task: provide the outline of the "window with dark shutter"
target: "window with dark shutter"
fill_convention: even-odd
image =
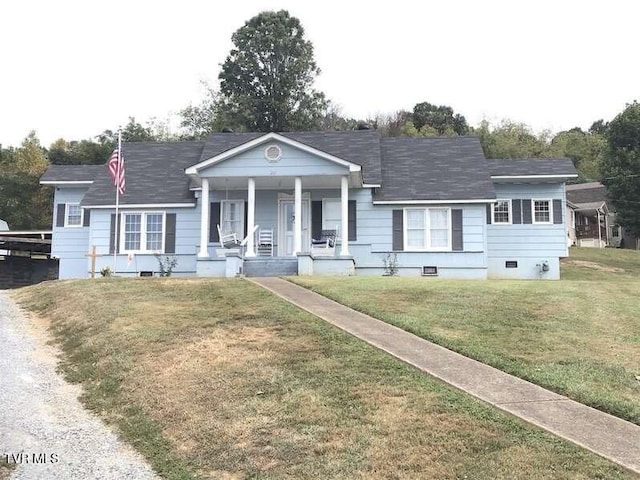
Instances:
[[[166,213],[165,249],[165,253],[170,254],[175,253],[176,235],[176,213]]]
[[[395,251],[402,251],[404,247],[403,224],[403,210],[392,210],[392,249]]]
[[[463,209],[451,209],[452,227],[452,251],[463,251]]]
[[[219,242],[219,236],[218,232],[217,227],[220,223],[221,206],[220,202],[211,202],[209,216],[210,220],[209,231],[209,242],[214,243]]]
[[[356,200],[348,200],[348,240],[353,241],[357,240],[357,219]]]

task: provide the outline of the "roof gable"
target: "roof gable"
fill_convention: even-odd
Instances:
[[[283,144],[289,146],[343,167],[348,167],[350,171],[361,171],[361,166],[345,160],[336,156],[310,146],[295,139],[283,136],[277,133],[268,133],[261,136],[257,137],[228,149],[208,159],[202,160],[198,163],[187,168],[184,172],[190,175],[195,175],[204,170],[228,160],[263,145],[269,144]]]
[[[381,179],[380,134],[373,130],[363,130],[361,131],[327,132],[283,132],[276,134],[281,139],[291,140],[306,147],[351,164],[358,165],[362,168],[363,184],[380,185]],[[197,164],[201,164],[228,151],[266,135],[262,133],[216,133],[208,137],[203,148],[201,156]]]

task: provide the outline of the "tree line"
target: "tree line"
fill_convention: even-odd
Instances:
[[[421,101],[410,110],[403,110],[362,119],[349,118],[321,92],[314,88],[314,80],[321,72],[315,61],[312,43],[305,38],[304,29],[299,20],[283,10],[276,12],[263,12],[249,20],[232,35],[233,47],[220,69],[218,88],[205,84],[205,96],[197,103],[186,106],[178,113],[181,129],[173,133],[165,123],[150,120],[143,125],[132,116],[122,130],[124,142],[202,139],[217,131],[330,131],[374,129],[384,136],[410,136],[414,137],[472,135],[479,137],[486,158],[570,157],[579,173],[579,182],[598,180],[607,184],[621,221],[632,225],[640,204],[629,192],[640,184],[640,146],[632,142],[640,138],[640,123],[635,119],[640,106],[634,101],[610,123],[597,119],[587,131],[577,127],[554,134],[548,131],[536,133],[528,125],[507,120],[494,124],[484,121],[477,126],[470,126],[465,117],[448,106]],[[51,221],[51,191],[38,185],[38,178],[50,164],[63,165],[104,164],[115,144],[116,132],[105,130],[92,139],[72,140],[58,139],[47,148],[42,147],[34,132],[29,133],[19,148],[0,148],[0,216],[13,228],[49,228]],[[623,178],[626,186],[618,186]]]

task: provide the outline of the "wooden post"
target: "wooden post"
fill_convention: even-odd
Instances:
[[[92,246],[92,250],[91,253],[84,254],[85,257],[90,257],[91,259],[91,278],[95,278],[95,261],[97,257],[100,257],[104,255],[100,254],[97,254],[96,251],[96,245]]]

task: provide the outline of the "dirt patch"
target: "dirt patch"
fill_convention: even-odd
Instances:
[[[626,271],[621,268],[609,266],[593,262],[580,260],[570,260],[572,259],[561,262],[565,266],[571,266],[583,268],[588,268],[594,270],[611,273],[622,273]]]

